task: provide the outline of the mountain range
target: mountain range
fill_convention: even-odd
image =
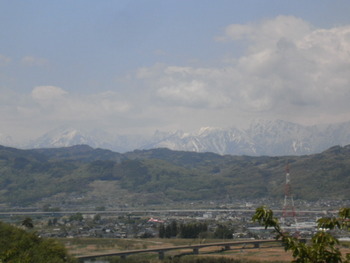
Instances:
[[[46,204],[67,208],[107,206],[116,208],[129,204],[140,206],[155,204],[167,205],[174,202],[256,199],[262,198],[283,199],[284,193],[286,164],[290,166],[290,179],[295,199],[307,200],[350,200],[350,145],[342,147],[335,146],[321,153],[312,155],[271,157],[265,156],[239,156],[169,150],[164,148],[131,151],[123,154],[99,148],[95,149],[86,145],[78,145],[69,147],[32,149],[26,150],[0,146],[0,207],[35,205],[39,207]]]
[[[63,128],[55,129],[34,140],[21,145],[14,143],[12,138],[8,135],[0,134],[0,144],[22,148],[41,148],[64,147],[83,144],[87,144],[95,148],[104,148],[119,152],[125,152],[140,149],[167,148],[173,150],[200,152],[211,152],[223,155],[224,154],[258,156],[266,155],[270,156],[299,155],[318,153],[336,145],[344,146],[350,143],[350,122],[339,123],[335,124],[306,126],[281,120],[269,121],[258,120],[251,123],[249,127],[244,129],[235,127],[225,128],[205,127],[193,132],[187,132],[179,130],[172,132],[166,132],[156,131],[153,136],[135,135],[112,135],[104,131],[96,129],[91,131],[72,128]]]

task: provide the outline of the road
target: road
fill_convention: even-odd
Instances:
[[[38,215],[73,214],[79,213],[84,214],[112,214],[116,215],[121,214],[161,214],[184,213],[196,213],[203,212],[201,213],[214,212],[219,213],[238,212],[242,212],[246,213],[249,212],[254,213],[256,209],[168,209],[166,210],[119,210],[97,211],[74,210],[72,211],[8,211],[0,212],[0,216],[27,215]],[[315,210],[298,210],[297,213],[308,214],[318,214],[337,213],[337,211]],[[274,213],[282,213],[284,210],[273,210]]]
[[[206,247],[223,247],[224,250],[230,250],[232,246],[236,246],[243,245],[238,249],[249,248],[245,246],[253,245],[251,248],[260,248],[260,244],[275,243],[280,243],[280,241],[272,240],[251,240],[235,241],[227,242],[209,243],[205,244],[187,245],[176,246],[168,247],[164,247],[148,249],[132,250],[124,251],[120,251],[112,253],[104,253],[92,255],[82,255],[77,257],[80,261],[84,262],[84,260],[100,258],[102,257],[119,256],[123,258],[130,255],[144,253],[153,253],[155,252],[159,254],[159,259],[164,259],[164,252],[172,250],[179,250],[188,249],[193,250],[193,254],[199,254],[199,249]]]

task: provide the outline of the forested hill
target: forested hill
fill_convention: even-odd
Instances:
[[[115,195],[120,194],[120,201],[133,200],[145,204],[157,202],[163,202],[191,200],[218,200],[226,198],[256,198],[265,197],[282,198],[286,164],[289,163],[293,190],[295,198],[314,200],[319,199],[350,199],[350,145],[344,147],[336,146],[316,155],[298,156],[272,157],[265,156],[259,157],[220,155],[209,153],[202,153],[175,151],[165,149],[139,150],[123,154],[101,149],[94,149],[85,145],[64,148],[24,150],[0,146],[0,204],[12,204],[20,205],[31,204],[45,198],[64,198],[69,194],[82,194],[93,193],[96,200],[106,199],[109,193]]]

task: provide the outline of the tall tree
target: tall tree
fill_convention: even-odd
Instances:
[[[170,228],[171,226],[171,237],[176,237],[178,233],[178,229],[177,224],[175,220],[174,219],[171,223]]]
[[[159,227],[159,236],[160,238],[164,238],[165,236],[165,228],[164,224],[161,224]]]
[[[32,218],[28,217],[27,217],[22,221],[21,225],[29,229],[33,228],[34,226]]]

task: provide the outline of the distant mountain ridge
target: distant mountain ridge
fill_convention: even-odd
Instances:
[[[311,154],[323,151],[334,145],[339,145],[343,146],[350,143],[350,122],[335,124],[307,126],[281,120],[269,121],[254,121],[247,129],[240,129],[235,127],[227,128],[204,127],[195,132],[190,133],[179,130],[174,132],[164,132],[156,131],[153,136],[149,137],[138,135],[133,136],[123,135],[112,135],[100,130],[87,131],[71,128],[62,128],[51,131],[20,148],[38,148],[65,147],[74,145],[85,144],[95,147],[108,149],[119,152],[125,152],[139,149],[168,148],[172,150],[203,152],[211,152],[219,154],[244,155],[257,156],[266,155],[270,156],[297,155]],[[15,146],[9,136],[2,135],[0,138],[0,143],[4,145]]]
[[[122,154],[108,150],[82,145],[69,147],[24,150],[8,147],[0,146],[0,207],[17,206],[51,204],[55,206],[68,208],[105,206],[114,207],[122,207],[126,204],[141,206],[153,204],[165,204],[190,201],[270,198],[282,201],[284,195],[285,171],[286,164],[290,164],[292,193],[296,199],[313,200],[325,199],[332,200],[350,200],[350,145],[342,147],[335,146],[321,153],[312,155],[272,157],[264,156],[239,156],[169,150],[164,148],[145,150],[137,150]]]

